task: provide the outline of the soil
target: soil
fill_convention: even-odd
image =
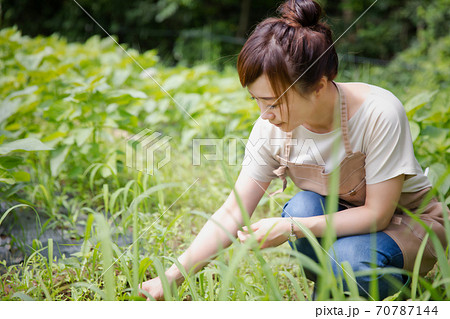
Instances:
[[[12,213],[5,219],[0,227],[0,261],[6,260],[7,266],[23,262],[25,258],[34,252],[33,245],[33,240],[38,240],[43,245],[39,248],[45,247],[41,254],[47,257],[48,255],[47,249],[48,239],[53,238],[53,255],[58,258],[67,257],[80,251],[83,241],[83,237],[85,229],[85,225],[80,225],[70,231],[58,226],[40,226],[48,223],[48,218],[40,216],[38,220],[36,213],[22,212],[16,213]],[[131,235],[127,238],[119,238],[117,245],[122,246],[132,243]],[[58,221],[54,224],[58,225]]]

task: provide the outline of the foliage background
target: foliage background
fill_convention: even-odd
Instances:
[[[67,236],[82,242],[81,251],[69,257],[56,260],[53,256],[53,241],[40,241],[40,234],[28,247],[21,237],[11,238],[10,245],[28,253],[20,265],[10,266],[3,263],[1,282],[3,299],[136,299],[137,282],[156,275],[187,247],[208,217],[216,210],[230,192],[226,174],[218,163],[206,163],[193,168],[189,154],[192,138],[246,138],[259,111],[239,85],[233,61],[245,37],[258,20],[273,13],[279,2],[271,1],[223,1],[219,4],[204,1],[174,0],[120,2],[116,1],[79,1],[127,50],[129,56],[99,30],[72,1],[16,1],[2,0],[1,6],[0,62],[0,231],[7,235],[22,214],[37,214],[43,221],[41,230],[57,229]],[[430,1],[380,1],[337,43],[341,63],[338,81],[361,81],[381,86],[395,93],[405,105],[413,136],[416,155],[422,167],[429,167],[429,176],[443,202],[449,206],[450,114],[450,38],[448,30],[448,0]],[[218,256],[217,261],[197,275],[195,288],[186,284],[170,297],[178,300],[190,296],[199,300],[222,300],[301,299],[310,292],[305,280],[295,286],[302,277],[301,264],[287,263],[288,253],[282,251],[253,255],[237,244]],[[172,162],[151,177],[126,167],[124,139],[147,127],[171,137]],[[409,294],[409,298],[421,300],[450,298],[448,265],[424,278],[413,277],[420,283]],[[366,1],[322,1],[337,36],[372,2]],[[113,267],[116,277],[102,278],[103,271],[124,249],[118,245],[118,239],[141,233],[150,224],[153,229]],[[254,217],[278,216],[279,208],[273,200],[263,198]],[[192,116],[200,125],[196,125],[141,69],[146,69]],[[196,178],[200,178],[195,190],[171,207],[183,188]],[[295,191],[291,184],[280,200],[287,200]],[[239,165],[229,167],[229,174],[234,178],[239,170]],[[247,257],[238,271],[232,267],[243,259],[241,253]],[[230,275],[238,279],[234,285],[229,282]],[[152,189],[158,184],[171,190]],[[164,216],[154,225],[155,218],[164,212]],[[336,300],[344,296],[336,293]],[[242,156],[242,145],[237,156]]]
[[[82,6],[110,33],[116,35],[120,43],[127,43],[133,48],[141,52],[156,48],[164,61],[171,63],[182,61],[191,64],[201,60],[222,65],[232,61],[246,37],[256,24],[264,18],[273,15],[281,1],[267,0],[229,0],[217,1],[195,0],[135,0],[131,1],[109,0],[79,0],[78,3]],[[410,46],[415,40],[418,33],[427,30],[427,36],[438,38],[449,33],[448,21],[450,17],[448,0],[380,0],[347,33],[339,42],[338,48],[341,53],[379,59],[388,60]],[[83,42],[93,35],[97,34],[104,36],[103,32],[76,4],[73,0],[1,0],[0,27],[17,26],[25,34],[30,36],[59,34],[71,41]],[[344,0],[338,1],[320,0],[336,37],[343,33],[352,22],[375,1],[369,0]]]

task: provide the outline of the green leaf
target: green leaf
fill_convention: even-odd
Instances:
[[[43,58],[53,52],[53,49],[50,47],[45,47],[41,52],[34,54],[30,54],[26,55],[22,52],[18,52],[15,56],[16,61],[23,66],[28,70],[34,70],[38,68],[41,63]]]
[[[160,10],[157,11],[158,13],[155,18],[155,21],[159,23],[163,22],[165,20],[170,17],[177,11],[178,7],[178,3],[174,2],[168,2],[168,4]],[[158,4],[160,3],[162,2],[158,2]]]
[[[20,156],[10,155],[12,156],[0,156],[0,166],[1,166],[6,169],[10,169],[18,166],[24,162],[24,158]]]
[[[446,166],[440,163],[433,163],[430,167],[428,177],[433,186],[438,187],[439,192],[444,195],[449,191],[450,187],[450,176],[448,170]],[[439,180],[440,179],[445,176],[445,178],[441,184],[437,185]]]
[[[28,172],[24,171],[19,171],[17,172],[13,172],[12,174],[16,181],[17,182],[29,182],[30,180],[30,174]]]
[[[168,79],[166,79],[163,84],[164,89],[168,91],[171,90],[175,89],[181,86],[186,81],[186,77],[182,75],[178,74],[170,76]]]
[[[128,78],[131,74],[131,70],[129,69],[119,69],[115,70],[112,78],[112,82],[115,87],[120,87]]]
[[[91,136],[94,129],[92,128],[81,128],[79,129],[78,129],[74,132],[75,138],[76,143],[79,147],[83,145],[90,136]]]
[[[43,142],[47,142],[52,141],[56,139],[58,139],[62,137],[64,137],[68,134],[66,132],[62,132],[58,131],[50,134],[43,138],[42,139]]]
[[[410,121],[409,123],[412,139],[413,143],[416,140],[420,133],[420,127],[418,123],[413,121]]]
[[[7,171],[3,169],[0,168],[0,182],[5,183],[11,185],[15,184],[15,180],[13,176]]]
[[[112,173],[116,175],[117,175],[116,158],[116,152],[113,152],[106,163],[106,165],[102,167],[101,172],[102,177],[105,178],[109,177]]]
[[[14,184],[5,190],[2,190],[2,193],[0,194],[0,198],[5,199],[7,199],[11,197],[15,194],[20,190],[25,187],[25,184],[23,183],[17,183],[19,184]],[[24,202],[24,200],[21,201]]]
[[[117,153],[115,152],[113,152],[109,158],[107,162],[107,165],[110,167],[114,174],[117,174],[117,169],[116,165],[117,159]]]
[[[10,94],[7,98],[7,99],[11,100],[16,97],[19,96],[29,95],[34,93],[38,88],[38,86],[34,85],[35,86],[26,87],[26,88],[22,90],[16,91]]]
[[[102,168],[101,166],[100,173],[103,178],[109,178],[107,177],[111,176],[111,169],[109,167],[105,166],[103,166]]]
[[[120,90],[114,91],[111,95],[111,97],[119,97],[124,95],[128,95],[134,98],[139,99],[146,99],[149,97],[144,92],[132,89],[129,89],[125,90]]]
[[[53,152],[52,157],[50,161],[51,172],[53,177],[57,176],[59,174],[61,167],[67,156],[71,147],[67,146],[58,149]]]
[[[422,131],[422,135],[431,141],[433,144],[438,145],[445,145],[448,140],[448,135],[450,131],[450,130],[445,128],[440,128],[435,126],[427,125]]]
[[[11,298],[13,298],[11,299],[18,298],[23,301],[34,301],[34,299],[26,294],[21,292],[16,292],[16,294],[15,292]]]
[[[0,123],[7,119],[12,115],[17,112],[20,107],[20,99],[12,101],[5,99],[0,105]]]
[[[432,98],[438,91],[436,90],[437,91],[430,92],[426,91],[419,94],[413,97],[408,101],[405,103],[404,107],[406,112],[408,116],[412,116],[419,109],[429,102]]]
[[[6,154],[13,151],[36,151],[51,150],[51,148],[50,148],[44,144],[39,140],[34,138],[25,138],[1,145],[0,146],[0,155]]]
[[[11,131],[15,131],[20,129],[21,127],[22,126],[18,123],[13,123],[5,127],[6,130]]]

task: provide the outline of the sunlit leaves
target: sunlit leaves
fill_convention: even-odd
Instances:
[[[15,151],[22,151],[20,150],[29,151],[34,151],[51,150],[51,149],[40,141],[34,138],[24,138],[26,139],[22,139],[0,145],[0,155],[6,154]]]

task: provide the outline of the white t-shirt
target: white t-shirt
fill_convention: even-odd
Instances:
[[[402,104],[391,92],[376,86],[370,85],[370,91],[364,102],[348,122],[350,144],[354,153],[360,151],[366,155],[365,171],[366,171],[366,184],[374,184],[382,182],[402,174],[406,176],[402,192],[414,192],[432,186],[415,158],[409,124]],[[259,181],[266,182],[278,177],[272,172],[280,166],[275,155],[284,156],[284,145],[286,141],[286,134],[278,128],[267,121],[259,118],[253,127],[246,146],[245,156],[242,165],[242,172]],[[333,169],[332,149],[333,143],[337,138],[341,138],[341,128],[325,134],[315,133],[301,126],[293,130],[290,155],[289,161],[301,164],[312,164],[324,166],[327,173]],[[345,150],[342,138],[339,151],[338,164],[345,158]]]

